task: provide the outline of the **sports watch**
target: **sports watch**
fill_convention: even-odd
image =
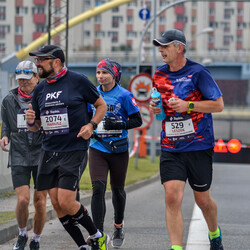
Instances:
[[[194,103],[191,101],[189,101],[188,106],[188,110],[187,112],[189,115],[194,108]]]
[[[90,121],[90,122],[92,125],[95,131],[97,129],[97,125],[94,121]]]

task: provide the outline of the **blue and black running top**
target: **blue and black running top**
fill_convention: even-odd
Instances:
[[[133,94],[124,88],[117,84],[116,84],[114,88],[109,91],[102,91],[101,85],[97,87],[97,89],[105,101],[107,105],[107,111],[104,117],[108,117],[118,122],[122,122],[126,123],[130,115],[134,114],[139,112],[139,109],[135,100]],[[99,123],[97,130],[95,131],[100,138],[101,136],[104,141],[110,142],[109,141],[119,140],[127,137],[128,133],[128,129],[114,130],[104,130],[103,125],[104,118],[103,121]],[[100,142],[92,138],[90,142],[90,147],[97,149],[103,152],[110,153]]]
[[[89,140],[85,140],[82,138],[76,138],[82,126],[86,125],[89,121],[88,103],[93,104],[96,102],[100,95],[95,86],[84,76],[78,73],[67,70],[69,71],[64,76],[54,83],[49,83],[45,80],[38,84],[34,92],[32,103],[33,108],[36,113],[36,119],[41,120],[44,133],[43,143],[42,146],[44,150],[54,152],[69,152],[79,150],[87,150],[89,145]]]
[[[172,72],[168,70],[168,65],[164,65],[157,69],[154,76],[154,85],[161,94],[164,109],[166,116],[162,123],[161,140],[161,149],[166,151],[175,152],[181,152],[202,150],[210,148],[214,146],[214,137],[212,115],[211,113],[190,112],[190,116],[187,112],[183,113],[176,113],[168,104],[168,100],[173,97],[179,98],[188,101],[217,100],[222,94],[218,86],[207,69],[201,65],[188,59],[187,60],[186,64],[183,68],[176,72]]]

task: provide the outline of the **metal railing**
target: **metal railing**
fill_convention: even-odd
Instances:
[[[97,62],[104,58],[112,58],[112,60],[118,61],[121,63],[129,62],[127,63],[135,63],[137,59],[138,53],[133,51],[123,51],[117,52],[107,51],[105,52],[83,51],[81,52],[69,52],[69,62]],[[201,63],[206,61],[211,63],[214,62],[235,62],[250,63],[250,52],[238,51],[233,51],[229,52],[225,51],[219,51],[215,52],[215,51],[199,53],[196,51],[189,51],[188,59],[189,58],[196,61]],[[146,52],[145,57],[145,64],[152,63],[152,51]],[[163,60],[158,52],[156,57],[157,62],[161,62]]]

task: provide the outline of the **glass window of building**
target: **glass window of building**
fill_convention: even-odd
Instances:
[[[90,36],[90,31],[84,31],[84,36],[85,38],[89,38]]]
[[[5,20],[6,18],[6,7],[4,6],[0,6],[0,20]]]
[[[99,6],[105,3],[105,0],[96,0],[95,2],[95,6]]]
[[[28,8],[26,7],[16,7],[16,15],[22,16],[28,14]]]
[[[243,16],[243,9],[241,8],[239,9],[237,9],[237,13],[239,16]]]
[[[0,43],[0,52],[5,52],[5,44],[4,43]]]
[[[119,7],[116,7],[112,9],[113,14],[114,13],[119,12]]]
[[[32,14],[43,13],[45,13],[44,7],[33,7],[32,10]]]
[[[112,19],[112,27],[115,28],[119,27],[119,22],[122,22],[123,19],[122,16],[113,16]]]
[[[98,38],[104,38],[105,36],[105,32],[101,31],[97,31],[96,33],[95,31],[95,37]]]
[[[137,1],[133,1],[135,2],[131,2],[126,5],[129,7],[137,7]]]
[[[129,38],[136,38],[137,36],[137,32],[133,31],[127,31],[126,35],[128,39]]]
[[[91,3],[90,0],[85,0],[84,3],[84,5],[85,9],[89,9],[91,7]]]
[[[134,21],[134,20],[133,16],[127,16],[127,23],[133,23]]]
[[[112,32],[112,36],[111,39],[112,43],[117,43],[118,41],[118,32]]]
[[[15,33],[18,34],[22,34],[23,32],[23,26],[21,25],[16,25],[15,28]]]
[[[37,24],[36,27],[36,32],[47,32],[47,26],[41,24]]]
[[[166,23],[166,17],[164,16],[160,16],[159,19],[159,23],[164,24]]]
[[[245,22],[238,22],[237,24],[237,28],[240,29],[245,29],[247,26]]]
[[[102,20],[100,15],[96,16],[95,17],[94,19],[96,23],[101,23]]]

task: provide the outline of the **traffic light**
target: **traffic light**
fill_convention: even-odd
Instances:
[[[139,68],[139,73],[146,73],[150,75],[152,78],[152,65],[140,65]]]

